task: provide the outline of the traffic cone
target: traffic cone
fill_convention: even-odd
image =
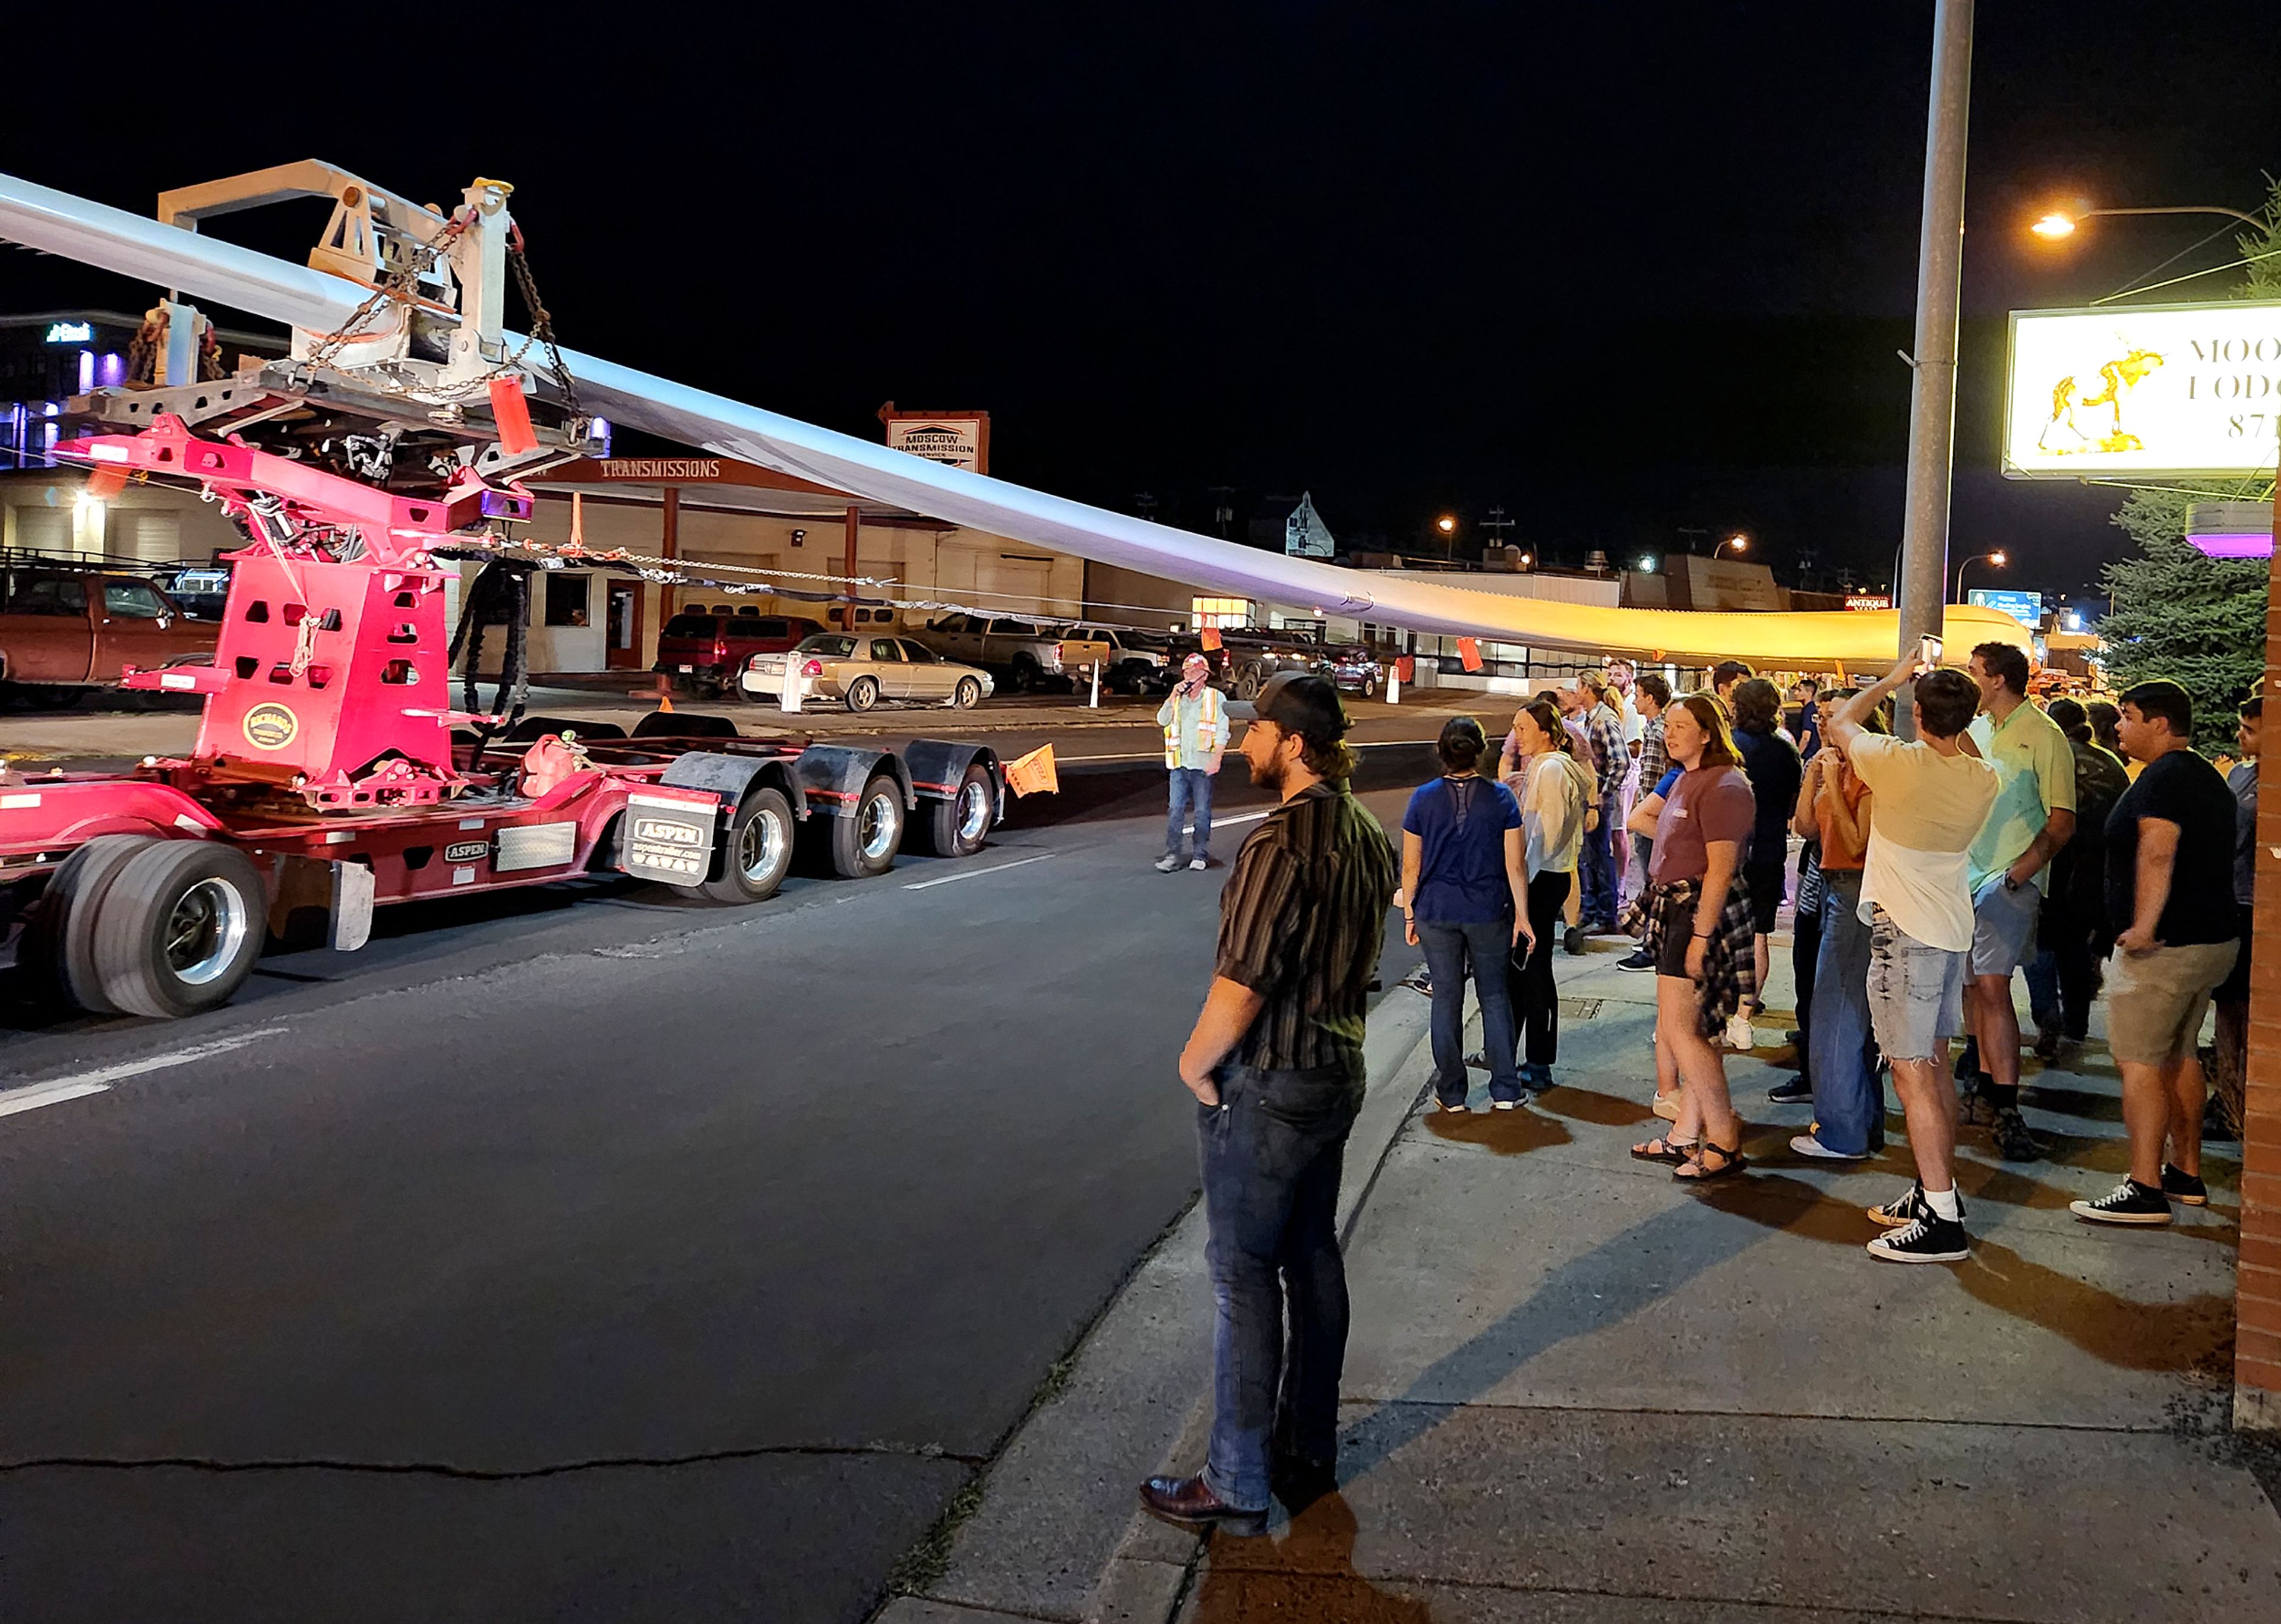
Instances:
[[[663,714],[672,714],[675,708],[669,693],[660,696],[659,711]]]

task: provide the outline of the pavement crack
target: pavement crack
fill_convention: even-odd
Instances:
[[[271,1472],[333,1472],[385,1476],[419,1476],[474,1481],[522,1481],[586,1473],[629,1470],[669,1470],[693,1465],[785,1457],[866,1457],[948,1461],[970,1467],[980,1466],[987,1458],[927,1446],[870,1443],[856,1445],[796,1444],[740,1447],[669,1456],[609,1456],[517,1468],[484,1468],[442,1461],[366,1461],[331,1458],[228,1459],[189,1456],[139,1457],[52,1456],[0,1461],[0,1475],[62,1468],[132,1472],[172,1468],[219,1474]]]

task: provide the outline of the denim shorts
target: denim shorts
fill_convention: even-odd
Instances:
[[[2007,976],[2032,959],[2037,916],[2043,902],[2042,893],[2032,883],[2007,891],[2001,873],[1984,883],[1974,899],[1975,926],[1969,968],[1974,976]]]
[[[1890,1060],[1937,1059],[1942,1042],[1962,1029],[1961,994],[1967,953],[1933,948],[1905,934],[1881,907],[1873,916],[1867,988],[1872,1029],[1878,1047]]]

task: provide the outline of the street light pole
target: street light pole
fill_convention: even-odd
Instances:
[[[1952,444],[1974,0],[1937,0],[1921,223],[1901,582],[1899,585],[1900,630],[1897,656],[1914,648],[1921,637],[1942,635]],[[1897,710],[1905,736],[1910,731],[1911,707],[1905,693]]]
[[[1970,564],[1976,561],[1989,561],[2000,568],[2007,562],[2006,553],[2000,549],[1968,557],[1959,563],[1956,573],[1953,601],[1960,604],[1964,602],[1964,576]]]

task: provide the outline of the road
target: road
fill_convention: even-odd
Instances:
[[[770,904],[723,912],[622,881],[389,910],[363,954],[273,956],[231,1009],[180,1025],[26,1017],[0,1043],[0,1089],[50,1082],[89,1091],[0,1117],[0,1552],[12,1617],[66,1620],[862,1620],[904,1552],[1018,1421],[1037,1386],[1195,1189],[1191,1117],[1171,1066],[1207,978],[1220,873],[1155,873],[1162,780],[1148,770],[1088,778],[1078,769],[1062,803],[1031,802],[988,854],[958,865],[911,857],[873,882],[795,879]],[[1265,808],[1231,765],[1223,816]],[[1417,752],[1372,752],[1388,785],[1415,769]],[[1390,931],[1388,984],[1413,960]],[[1365,796],[1392,825],[1401,791]]]

